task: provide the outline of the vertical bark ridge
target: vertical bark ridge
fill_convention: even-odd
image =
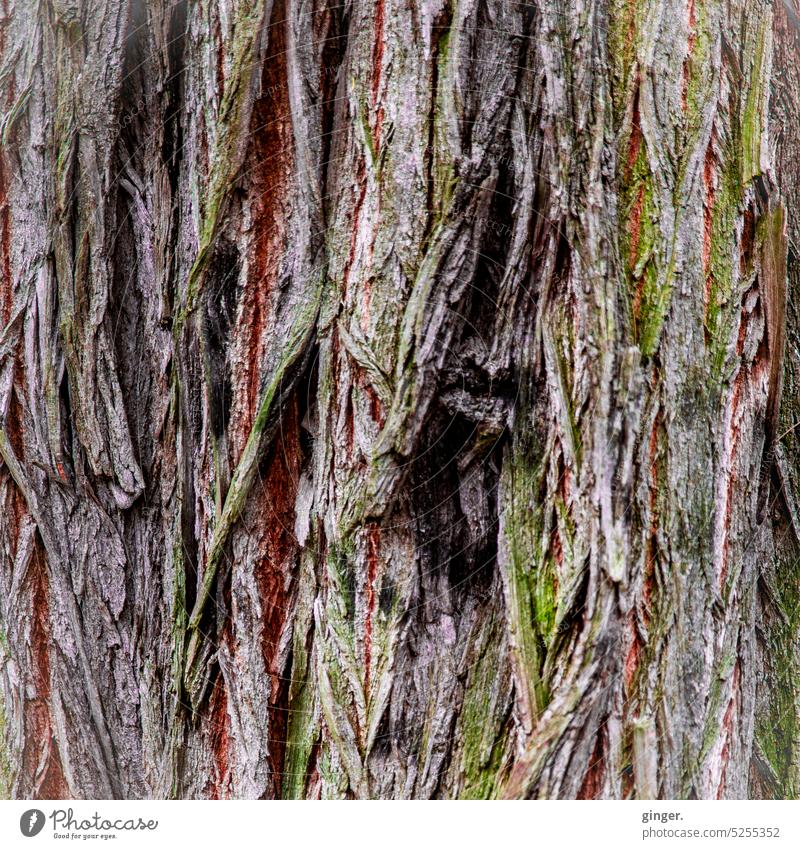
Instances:
[[[3,87],[0,159],[0,655],[0,788],[15,796],[364,797],[730,798],[797,794],[797,665],[796,344],[797,19],[794,1],[592,0],[530,4],[491,0],[203,2],[68,0],[35,10],[2,0],[0,71]]]

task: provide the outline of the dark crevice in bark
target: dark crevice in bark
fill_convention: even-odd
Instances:
[[[427,244],[430,234],[432,224],[436,218],[436,211],[434,202],[436,187],[435,163],[436,155],[436,135],[437,121],[441,108],[441,99],[445,96],[440,89],[439,78],[444,44],[449,37],[453,16],[453,8],[448,0],[440,8],[431,25],[431,30],[433,42],[430,61],[431,65],[431,83],[430,106],[428,117],[428,143],[426,148],[427,198],[426,206],[429,217],[428,230],[423,238],[423,245]]]
[[[62,455],[59,461],[64,464],[62,468],[58,467],[58,460],[56,469],[60,477],[66,482],[72,482],[74,478],[74,466],[73,451],[77,449],[76,438],[73,429],[72,405],[70,395],[69,380],[65,369],[59,385],[59,410],[64,427],[61,442]]]
[[[341,72],[346,54],[349,34],[351,6],[347,5],[343,7],[337,4],[332,7],[326,6],[324,11],[315,22],[314,38],[321,45],[320,56],[319,100],[320,118],[320,161],[321,165],[320,182],[323,193],[323,197],[327,197],[327,189],[330,184],[330,173],[335,164],[331,159],[331,152],[335,146],[334,131],[337,113],[340,109],[346,83],[345,75]],[[323,202],[322,209],[323,218],[322,225],[326,229],[325,212],[328,206]]]
[[[142,369],[141,351],[144,347],[146,331],[144,315],[144,305],[138,281],[138,256],[131,218],[137,214],[126,192],[122,189],[118,192],[115,212],[118,225],[115,233],[113,259],[115,270],[109,295],[108,324],[114,349],[126,417],[134,437],[132,441],[135,460],[145,469],[152,463],[152,447],[143,445],[138,437],[142,433],[146,436],[150,410],[147,373]],[[130,149],[136,149],[135,141]],[[128,158],[123,151],[122,158]]]
[[[210,272],[206,287],[205,330],[209,364],[209,406],[212,434],[219,439],[227,432],[232,402],[232,388],[227,359],[231,333],[234,326],[239,293],[240,261],[238,251],[232,243],[218,239],[214,249],[214,255],[210,263]]]
[[[0,161],[0,503],[0,600],[16,587],[39,619],[35,629],[1,606],[9,650],[0,647],[1,706],[25,740],[12,740],[16,793],[215,796],[684,796],[797,795],[797,675],[797,308],[797,37],[789,4],[685,7],[671,25],[628,4],[479,4],[367,2],[301,4],[245,0],[198,18],[185,0],[165,5],[92,1],[47,8],[38,27],[16,14],[0,23],[10,122]],[[786,352],[779,351],[781,235],[777,185],[787,209],[789,307]],[[18,705],[6,655],[27,672],[28,705]],[[32,86],[20,101],[20,67],[13,43],[21,43]],[[754,515],[763,442],[763,523]],[[778,411],[777,366],[783,363],[786,389]]]
[[[161,159],[158,167],[166,172],[170,188],[169,202],[170,206],[169,223],[165,237],[166,244],[173,244],[180,225],[180,209],[178,201],[180,193],[179,183],[182,166],[184,148],[183,113],[181,106],[185,98],[185,40],[187,24],[187,2],[179,0],[170,6],[168,33],[166,78],[161,119]],[[164,306],[159,324],[171,327],[179,270],[178,252],[170,252],[166,266],[168,277],[162,283]]]
[[[193,417],[192,410],[199,411],[199,404],[193,408],[189,402],[188,389],[184,388],[183,397],[180,404],[180,415],[181,425],[184,430],[184,442],[183,464],[179,472],[182,477],[183,496],[180,505],[181,528],[180,537],[182,567],[185,573],[185,598],[180,602],[187,612],[193,609],[197,596],[199,539],[196,530],[196,515],[193,473],[191,462],[191,443],[188,438],[192,436],[196,439],[199,428],[191,419],[200,415],[195,412]]]
[[[177,196],[181,161],[183,149],[183,136],[181,118],[181,105],[183,101],[184,84],[184,42],[187,24],[187,4],[185,0],[178,0],[170,6],[166,52],[167,61],[163,109],[161,116],[161,125],[163,129],[161,152],[161,159],[169,180],[172,197]]]

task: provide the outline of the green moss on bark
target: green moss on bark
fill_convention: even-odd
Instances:
[[[11,799],[11,795],[13,783],[13,759],[10,753],[8,743],[8,731],[5,708],[2,700],[0,698],[0,799],[5,800]]]

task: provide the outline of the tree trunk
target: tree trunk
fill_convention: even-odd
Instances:
[[[724,798],[797,796],[800,740],[800,430],[800,277],[795,246],[800,238],[800,20],[794,0],[542,0],[536,4],[501,0],[50,0],[3,0],[0,41],[3,122],[0,167],[0,682],[0,783],[12,797],[364,797]]]

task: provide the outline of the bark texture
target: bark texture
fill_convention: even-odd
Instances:
[[[13,797],[321,798],[690,798],[795,797],[800,789],[800,506],[800,273],[800,16],[793,0],[101,0],[2,0],[0,38],[0,789]]]

